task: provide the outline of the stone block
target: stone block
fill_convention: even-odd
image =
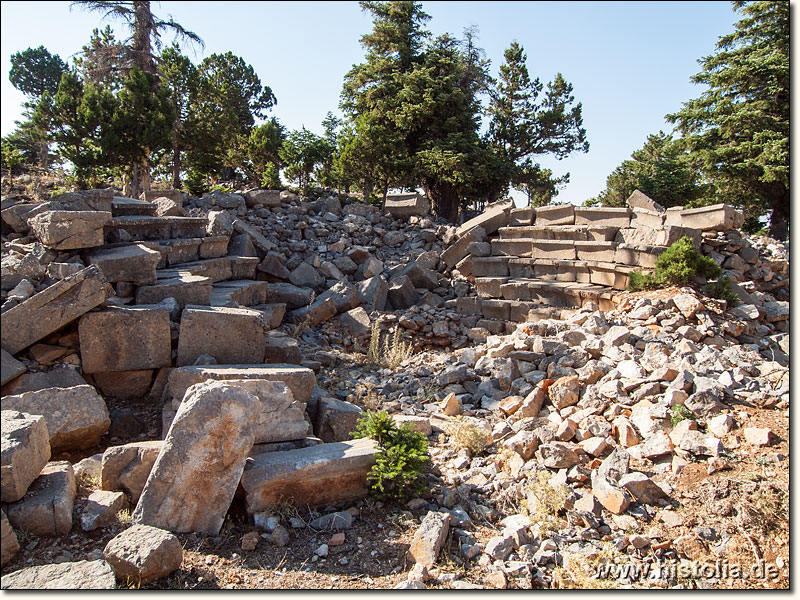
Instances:
[[[472,260],[472,275],[477,278],[482,277],[509,277],[509,267],[510,261],[508,257],[485,257],[481,258],[475,257]]]
[[[114,193],[112,188],[101,189],[85,190],[64,193],[53,196],[50,201],[46,203],[48,210],[81,211],[91,211],[112,212]]]
[[[99,266],[107,280],[111,282],[117,282],[124,281],[133,283],[137,285],[148,285],[156,283],[156,267],[161,259],[160,252],[152,250],[141,244],[112,248],[106,248],[90,252],[87,256],[87,263]]]
[[[124,493],[120,492],[98,490],[93,492],[88,496],[86,504],[80,517],[80,524],[83,531],[90,531],[111,526],[117,523],[117,514],[122,510],[128,508],[128,502]]]
[[[180,190],[172,189],[167,189],[165,190],[145,190],[140,195],[140,200],[143,200],[147,202],[153,202],[157,199],[162,197],[170,199],[181,206],[185,203],[186,193]]]
[[[390,303],[395,310],[399,310],[409,308],[417,303],[419,299],[419,294],[408,276],[402,276],[392,280],[389,285],[387,296]]]
[[[514,207],[513,200],[498,202],[487,207],[484,212],[460,225],[456,231],[456,236],[461,236],[476,227],[481,227],[484,231],[486,235],[490,235],[498,231],[500,227],[505,227],[508,223],[510,210]],[[484,241],[482,240],[471,240],[474,241]]]
[[[533,223],[537,226],[572,225],[575,224],[575,207],[571,204],[563,205],[552,205],[537,207],[534,214]]]
[[[616,243],[612,242],[584,241],[586,242],[575,241],[574,243],[578,260],[589,261],[613,262],[615,257]]]
[[[0,501],[5,502],[14,502],[22,498],[31,484],[39,475],[49,460],[51,455],[47,425],[42,415],[23,413],[6,407],[4,398],[0,419],[2,423],[2,450],[0,468]]]
[[[356,288],[361,303],[374,310],[382,311],[385,306],[388,294],[389,285],[385,278],[381,275],[376,275],[357,284]]]
[[[231,270],[232,278],[238,280],[247,279],[252,280],[256,278],[256,269],[259,263],[258,257],[249,257],[231,256]]]
[[[167,308],[145,307],[112,307],[85,315],[81,318],[78,328],[83,372],[94,373],[113,371],[132,371],[158,368],[171,366],[170,316]]]
[[[213,381],[199,384],[190,388],[180,405],[133,514],[132,521],[137,524],[149,525],[175,532],[194,532],[218,535],[243,471],[246,458],[253,444],[255,433],[254,415],[262,408],[259,400],[241,387]]]
[[[209,305],[213,282],[207,277],[178,272],[170,277],[162,279],[158,279],[156,284],[138,287],[136,293],[136,304],[156,304],[167,298],[172,297],[177,301],[181,308],[191,304],[198,305]]]
[[[145,525],[134,525],[111,539],[103,550],[103,557],[111,567],[117,579],[123,582],[139,586],[166,577],[181,566],[183,556],[182,545],[179,539],[171,533],[162,529]]]
[[[691,209],[685,209],[681,211],[681,226],[703,231],[725,231],[741,227],[744,221],[744,215],[731,206],[724,203],[715,205]]]
[[[491,242],[491,254],[494,256],[504,256],[521,257],[526,258],[531,256],[532,248],[532,240],[528,239],[503,239],[499,240],[495,240]]]
[[[267,364],[283,363],[300,365],[302,361],[302,354],[297,340],[286,335],[281,332],[270,332],[267,333],[265,347],[264,358],[263,362]]]
[[[190,386],[208,380],[218,380],[223,381],[241,379],[261,379],[271,381],[280,381],[286,384],[291,391],[295,401],[305,404],[309,402],[313,388],[316,383],[316,376],[311,369],[294,365],[280,364],[267,365],[259,364],[243,364],[239,365],[201,366],[191,366],[176,368],[170,372],[168,383],[169,396],[172,400],[172,406],[177,409],[185,393]]]
[[[535,259],[566,260],[576,260],[576,242],[572,241],[540,240],[533,240],[531,243],[531,252],[530,256]]]
[[[105,590],[116,589],[114,572],[108,563],[104,560],[68,562],[29,567],[18,570],[2,577],[2,588],[10,590],[18,589],[25,590],[76,590],[80,589],[95,590]]]
[[[432,569],[447,538],[452,517],[449,513],[433,511],[429,511],[414,535],[408,551],[408,557],[416,564],[420,564],[428,569]]]
[[[13,355],[81,316],[102,303],[114,294],[114,290],[97,266],[90,266],[52,285],[3,313],[3,326],[0,335],[2,348]]]
[[[219,364],[256,364],[263,360],[267,326],[263,313],[254,310],[217,307],[187,306],[182,313],[181,328],[178,346],[177,366],[191,365],[201,354],[207,354],[216,358]]]
[[[110,397],[121,400],[132,400],[144,398],[150,389],[153,382],[154,369],[143,370],[100,372],[93,374],[94,383],[100,390],[105,397]]]
[[[261,454],[248,461],[241,480],[246,496],[247,509],[250,514],[258,512],[277,502],[286,501],[299,506],[322,506],[339,502],[352,500],[365,496],[367,492],[366,475],[376,461],[377,445],[373,440],[363,438],[357,440],[325,444],[294,450]]]
[[[72,467],[68,461],[49,462],[43,469],[40,476],[34,481],[22,499],[6,506],[8,519],[16,530],[22,530],[40,536],[68,535],[72,527],[73,508],[76,491],[76,483]]]
[[[0,511],[0,566],[3,566],[12,559],[14,555],[18,552],[20,547],[16,533],[10,523],[4,511]],[[7,588],[5,578],[2,583],[2,587]]]
[[[315,304],[320,303],[329,298],[333,300],[337,313],[341,313],[358,307],[361,302],[357,287],[345,280],[339,281],[317,297]]]
[[[363,415],[363,411],[357,406],[348,402],[329,397],[324,397],[319,400],[314,422],[314,434],[326,443],[347,441],[352,439],[352,433],[356,428],[358,422]]]
[[[511,227],[524,226],[528,226],[532,225],[535,209],[531,207],[527,207],[525,208],[512,208],[509,214],[509,221],[508,225]]]
[[[664,212],[657,212],[641,208],[634,208],[631,212],[630,227],[640,228],[659,229],[663,227],[666,216]]]
[[[2,376],[0,380],[0,385],[4,385],[8,382],[16,378],[26,372],[27,368],[24,363],[17,360],[4,349],[0,349],[0,354],[2,362],[0,364],[0,373]]]
[[[431,206],[429,200],[423,195],[416,193],[411,193],[407,194],[391,194],[387,196],[385,204],[385,211],[391,214],[394,219],[406,219],[411,216],[426,216],[430,211]]]
[[[343,327],[355,338],[365,338],[369,336],[371,331],[371,321],[369,316],[363,308],[358,307],[344,313],[340,316],[340,320]]]
[[[210,297],[210,306],[225,306],[230,302],[234,302],[240,306],[245,307],[249,307],[259,305],[266,303],[268,292],[268,283],[264,281],[244,280],[238,281],[221,281],[213,285]]]
[[[230,257],[225,256],[217,258],[200,260],[174,267],[159,270],[157,277],[158,280],[172,279],[182,274],[187,274],[196,276],[207,277],[213,283],[222,282],[232,278],[232,261]]]
[[[233,223],[233,228],[240,233],[247,235],[255,248],[262,253],[264,253],[260,255],[265,257],[266,253],[274,249],[275,245],[261,234],[256,228],[248,224],[240,219],[236,219]]]
[[[29,225],[39,241],[46,246],[55,250],[70,250],[96,247],[104,245],[103,227],[112,220],[111,212],[65,211],[45,211],[28,220]]]
[[[324,283],[324,279],[313,266],[305,262],[301,262],[290,274],[289,279],[292,284],[300,287],[315,288],[319,287]]]
[[[2,387],[2,395],[17,395],[25,392],[45,389],[55,387],[59,387],[63,388],[87,384],[86,380],[80,375],[76,367],[69,365],[59,365],[47,371],[34,372],[26,373],[18,377]]]
[[[575,207],[575,225],[599,225],[617,227],[621,228],[630,227],[631,221],[631,210],[627,208],[599,207]]]
[[[415,288],[420,288],[432,290],[439,286],[438,278],[434,272],[419,266],[415,261],[410,261],[408,264],[397,271],[393,275],[390,284],[397,278],[407,276]]]
[[[441,259],[447,266],[447,270],[452,269],[455,265],[468,255],[467,247],[472,243],[477,242],[483,242],[486,238],[486,232],[481,226],[476,226],[460,235],[455,242],[442,252]]]
[[[47,429],[50,447],[53,451],[72,449],[85,449],[98,444],[102,436],[110,427],[110,417],[104,400],[91,385],[82,385],[68,388],[52,388],[28,392],[18,395],[2,397],[3,410],[11,410],[43,416]]]
[[[626,204],[632,209],[643,209],[657,213],[664,213],[665,211],[664,207],[657,203],[642,192],[637,189],[630,195],[626,201]]]
[[[106,449],[102,455],[100,483],[102,490],[126,492],[130,498],[132,503],[137,503],[145,484],[164,442],[160,440],[152,441],[135,442],[119,446],[113,446]]]
[[[273,283],[269,283],[267,287],[267,294],[266,303],[283,303],[290,309],[295,309],[309,305],[312,301],[313,293],[312,289],[298,287],[292,284],[283,282],[277,282]]]

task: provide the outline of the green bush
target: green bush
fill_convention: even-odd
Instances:
[[[427,441],[422,434],[412,431],[409,424],[398,427],[385,411],[368,411],[360,420],[353,434],[354,438],[368,437],[376,441],[379,447],[375,465],[371,469],[367,477],[370,493],[380,499],[404,502],[413,496],[427,492],[428,488],[420,478],[430,463]]]
[[[205,174],[194,168],[190,168],[187,172],[184,181],[186,189],[192,196],[199,197],[209,191],[206,174]]]
[[[268,163],[261,175],[260,184],[263,189],[278,190],[282,188],[282,184],[280,179],[278,167],[273,163]]]
[[[732,291],[730,277],[726,275],[721,277],[716,281],[708,282],[706,288],[708,295],[714,298],[725,300],[729,306],[735,306],[739,301],[738,295]]]
[[[695,247],[691,239],[685,236],[675,242],[657,258],[654,274],[644,274],[636,271],[630,274],[628,289],[632,291],[637,291],[662,287],[687,285],[697,276],[703,276],[710,280],[720,276],[721,268],[710,258],[702,255]]]

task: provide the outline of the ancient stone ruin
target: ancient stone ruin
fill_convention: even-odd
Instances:
[[[434,495],[408,503],[421,522],[407,553],[412,570],[398,587],[418,588],[433,580],[442,546],[457,535],[465,562],[487,570],[479,587],[531,587],[568,556],[566,536],[551,538],[534,517],[536,498],[528,496],[529,513],[503,514],[501,498],[525,498],[538,472],[553,474],[569,491],[570,523],[581,522],[584,546],[622,529],[608,515],[672,513],[666,476],[680,471],[689,456],[707,457],[709,473],[723,468],[734,428],[758,448],[775,443],[775,433],[747,425],[731,406],[734,399],[768,397],[772,407],[788,406],[788,255],[783,245],[739,233],[744,218],[729,205],[667,210],[637,191],[624,209],[559,205],[525,209],[501,202],[457,227],[437,223],[428,214],[431,204],[419,193],[388,197],[385,210],[328,196],[309,203],[288,192],[261,189],[191,198],[176,190],[147,191],[137,200],[103,189],[61,194],[43,203],[4,197],[2,209],[2,587],[104,588],[131,581],[147,585],[181,568],[181,534],[220,535],[235,497],[243,501],[251,525],[269,532],[272,543],[291,543],[289,533],[270,511],[278,502],[323,511],[319,519],[349,521],[354,513],[342,509],[367,496],[367,475],[379,451],[373,440],[351,438],[372,389],[397,422],[408,422],[428,437],[437,472],[430,475]],[[730,307],[687,288],[660,298],[624,294],[631,271],[649,272],[669,245],[686,235],[730,276],[741,303]],[[128,511],[131,524],[94,554],[46,565],[25,566],[32,540],[119,527],[119,511]],[[349,357],[388,347],[393,335],[408,347],[398,370],[373,370],[348,380],[336,369],[363,368]],[[483,430],[502,468],[473,452],[444,443],[463,422]],[[497,524],[498,535],[479,543],[470,531],[478,517]],[[669,412],[678,404],[694,416],[672,427]],[[626,544],[648,549],[660,541],[623,535]],[[469,589],[473,584],[439,574],[439,584]],[[96,489],[76,500],[79,488],[93,481]],[[754,382],[761,377],[771,382],[767,392]],[[651,471],[630,461],[650,461]]]

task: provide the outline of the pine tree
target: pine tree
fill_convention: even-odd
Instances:
[[[721,197],[758,215],[771,210],[770,235],[783,240],[788,236],[790,210],[789,191],[789,93],[790,87],[789,70],[789,2],[777,1],[733,2],[733,8],[744,15],[735,25],[736,31],[719,39],[715,53],[700,60],[702,71],[693,77],[692,81],[709,87],[699,97],[684,104],[682,110],[667,117],[683,135],[683,143],[708,177],[714,182]]]

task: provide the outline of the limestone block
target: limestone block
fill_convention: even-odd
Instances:
[[[118,490],[127,492],[133,504],[137,503],[157,457],[160,452],[164,442],[160,440],[151,441],[135,442],[119,446],[113,446],[106,449],[102,456],[100,481],[102,490],[114,491]]]
[[[629,208],[597,207],[575,207],[575,225],[602,225],[622,228],[626,227],[630,227],[631,217]]]
[[[245,461],[254,441],[254,424],[252,416],[262,407],[257,398],[240,387],[221,382],[207,382],[191,387],[180,405],[133,514],[133,523],[155,526],[174,532],[196,532],[217,535],[221,527],[241,476]]]
[[[147,285],[139,286],[136,291],[136,304],[156,304],[170,297],[174,298],[182,308],[190,304],[199,305],[209,305],[213,282],[209,277],[180,272],[172,272],[169,277],[158,279],[154,285]]]
[[[94,373],[114,371],[131,371],[169,367],[172,363],[171,353],[170,320],[169,310],[149,305],[148,307],[112,307],[99,311],[86,314],[81,319],[78,326],[83,372]]]
[[[20,375],[26,372],[27,368],[24,363],[17,360],[4,349],[0,349],[0,356],[2,357],[2,361],[0,364],[0,372],[2,376],[0,380],[0,385],[4,385],[8,382],[14,379]]]
[[[347,441],[352,439],[352,433],[356,428],[358,422],[363,415],[363,411],[357,406],[348,402],[329,397],[319,399],[314,426],[314,434],[326,443]]]
[[[180,567],[183,556],[181,541],[174,535],[162,529],[145,525],[134,525],[111,539],[103,550],[103,557],[111,566],[117,579],[121,581],[141,585],[167,576]]]
[[[415,533],[408,551],[408,556],[414,563],[422,565],[428,569],[432,568],[447,538],[452,517],[449,513],[433,511],[429,511]]]
[[[570,203],[565,205],[552,205],[535,208],[533,223],[537,226],[571,225],[575,224],[575,207]]]
[[[2,423],[2,448],[0,472],[2,476],[0,480],[0,499],[4,502],[13,502],[22,498],[32,483],[39,475],[50,458],[51,452],[47,427],[44,417],[38,414],[30,414],[17,411],[6,406],[4,397],[0,419]]]
[[[76,493],[76,483],[72,467],[68,461],[49,462],[43,469],[41,474],[32,484],[22,499],[6,506],[8,519],[16,530],[23,530],[39,536],[50,536],[65,535],[71,531],[73,506]]]
[[[19,550],[19,544],[17,536],[4,511],[0,511],[0,566],[4,566]],[[6,588],[6,583],[4,580],[2,587]]]
[[[320,506],[363,497],[367,492],[366,475],[375,462],[378,444],[366,437],[357,440],[325,444],[294,450],[260,454],[247,463],[241,481],[246,494],[247,511],[254,514],[279,501],[286,501],[301,506]]]
[[[1,336],[3,349],[13,355],[55,331],[99,305],[114,294],[114,290],[97,266],[90,266],[52,285],[21,303],[3,313],[3,323]]]
[[[263,313],[254,310],[219,307],[187,306],[182,313],[177,362],[178,366],[192,365],[200,354],[207,354],[216,358],[218,364],[256,364],[263,361],[267,325]]]
[[[128,502],[124,493],[120,492],[96,490],[89,494],[86,505],[83,512],[80,516],[80,524],[83,531],[90,531],[111,526],[117,522],[117,514],[122,510],[128,507]]]
[[[416,193],[408,194],[391,194],[387,196],[385,204],[385,210],[397,219],[406,219],[411,216],[425,216],[430,212],[431,204],[426,196]]]
[[[11,573],[2,577],[2,588],[10,590],[17,589],[40,590],[44,589],[61,590],[68,590],[87,589],[92,590],[116,588],[114,573],[109,564],[104,560],[85,561],[67,562],[29,567]]]
[[[64,250],[88,248],[102,246],[104,242],[103,227],[110,222],[112,217],[110,212],[66,211],[45,211],[28,220],[28,223],[39,241],[49,248],[57,250]]]
[[[725,231],[741,227],[744,221],[744,215],[731,206],[723,203],[715,205],[691,209],[685,209],[681,211],[681,226],[696,229],[702,231]]]

